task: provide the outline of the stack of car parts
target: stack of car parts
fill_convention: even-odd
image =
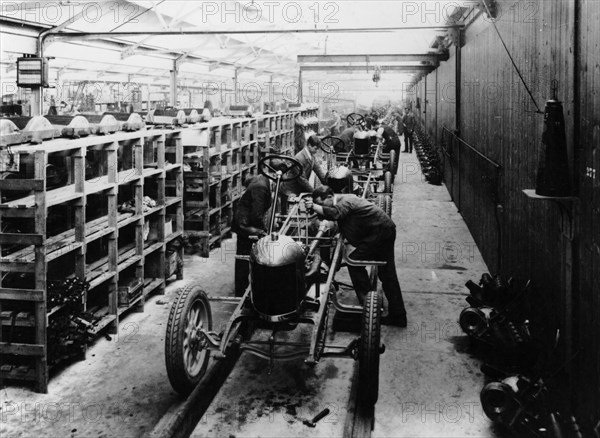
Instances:
[[[146,116],[146,113],[130,113],[108,112],[103,113],[103,121],[105,116],[111,116],[118,122],[120,126],[119,130],[127,132],[142,130],[146,128],[146,122],[142,119],[142,115]],[[110,124],[112,121],[112,119],[107,119],[106,124]],[[100,124],[102,125],[102,121]]]
[[[7,160],[6,170],[0,173],[0,179],[24,179],[31,178],[34,170],[31,156],[21,157],[12,153],[11,146],[22,144],[28,144],[37,145],[60,137],[74,139],[87,136],[112,134],[121,131],[131,131],[145,129],[146,125],[139,114],[114,113],[117,115],[109,114],[99,115],[95,114],[79,115],[53,115],[29,117],[15,117],[0,119],[0,147],[6,148]],[[63,186],[67,183],[69,161],[66,153],[49,154],[46,170],[46,177],[47,189],[55,189]],[[27,196],[27,192],[12,191],[2,194],[1,202],[7,202]],[[94,155],[92,150],[86,157],[86,179],[94,177],[91,173]],[[15,161],[13,166],[10,161]]]
[[[483,410],[490,419],[516,436],[546,438],[574,438],[586,436],[574,416],[561,414],[563,396],[551,391],[548,382],[560,375],[561,366],[558,371],[548,371],[549,361],[541,359],[543,352],[540,340],[533,336],[526,310],[525,296],[530,283],[521,283],[511,278],[507,282],[499,275],[492,276],[486,273],[482,275],[479,284],[469,280],[466,285],[469,290],[466,300],[470,305],[460,313],[459,322],[462,329],[473,341],[488,361],[481,368],[488,382],[483,388],[480,395]]]
[[[482,390],[480,396],[482,407],[486,415],[495,423],[509,430],[515,436],[521,437],[552,438],[583,438],[583,436],[591,436],[592,431],[580,426],[574,415],[563,415],[558,407],[550,401],[557,396],[552,394],[544,379],[538,376],[528,377],[521,375],[507,375],[501,376],[499,370],[494,370],[498,380],[486,384]]]
[[[110,134],[120,131],[136,131],[145,128],[145,124],[140,115],[135,113],[130,114],[122,113],[106,113],[102,115],[91,114],[79,115],[54,115],[27,117],[21,116],[0,119],[1,134],[0,139],[0,146],[7,146],[26,143],[39,144],[45,141],[60,137],[69,138],[77,138],[92,135],[103,135]]]
[[[425,133],[421,129],[417,129],[413,135],[413,145],[420,163],[423,175],[430,184],[436,185],[440,185],[442,180],[441,164],[436,149],[433,145],[433,143]]]
[[[529,327],[529,320],[522,310],[523,306],[523,299],[529,283],[520,289],[512,279],[507,282],[499,275],[493,277],[486,273],[482,277],[478,286],[472,280],[465,283],[471,294],[466,299],[470,305],[461,312],[459,319],[460,326],[467,335],[482,347],[486,348],[491,354],[491,359],[497,366],[516,370],[527,369],[534,365],[539,353],[538,344],[531,335]]]

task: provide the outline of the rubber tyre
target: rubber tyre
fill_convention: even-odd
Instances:
[[[392,176],[396,175],[397,171],[397,160],[398,158],[395,150],[393,148],[389,153],[389,168],[392,174]]]
[[[190,352],[188,337],[189,331],[194,326],[208,331],[212,331],[212,317],[210,305],[207,295],[197,284],[191,283],[179,289],[169,315],[165,340],[165,358],[168,378],[174,390],[180,394],[185,396],[189,395],[205,374],[211,352],[199,345],[195,352]],[[194,353],[196,357],[193,365],[188,363],[191,359],[186,356]],[[190,318],[196,310],[196,324],[191,324]]]
[[[370,287],[372,291],[377,291],[378,271],[378,266],[372,266],[369,270],[368,268],[369,274]]]
[[[389,217],[391,218],[392,214],[392,207],[393,203],[392,198],[390,195],[385,195],[384,210]]]
[[[384,195],[381,194],[377,195],[377,196],[375,205],[383,210],[384,210],[385,206]]]
[[[391,218],[392,210],[392,205],[393,203],[391,195],[387,194],[379,194],[377,197],[375,205],[376,205],[380,208]]]
[[[375,291],[371,291],[366,296],[363,308],[361,334],[359,344],[358,364],[359,372],[358,392],[359,402],[365,406],[372,406],[377,402],[378,396],[379,374],[380,351],[381,314],[382,300],[381,295]]]
[[[384,193],[392,193],[393,187],[393,176],[391,171],[386,171],[384,175]]]

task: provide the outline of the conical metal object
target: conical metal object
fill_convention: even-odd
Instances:
[[[540,158],[537,177],[536,188],[536,194],[543,196],[560,197],[566,197],[572,195],[568,164],[565,127],[562,102],[552,99],[546,102],[544,117],[545,129],[542,136],[542,142],[545,146]]]

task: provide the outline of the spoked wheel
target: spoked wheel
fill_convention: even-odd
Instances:
[[[364,116],[358,113],[350,113],[346,118],[347,123],[350,125],[362,124],[366,121],[365,120]]]
[[[341,138],[333,136],[328,136],[321,139],[321,142],[319,146],[321,150],[327,154],[332,154],[342,152],[345,150],[345,143]]]
[[[212,331],[212,317],[209,301],[204,291],[196,284],[188,284],[179,290],[170,311],[165,342],[165,355],[168,378],[174,390],[183,395],[189,395],[205,374],[210,355],[207,345],[207,341],[201,331]]]
[[[359,402],[365,406],[372,406],[377,402],[378,396],[380,351],[381,311],[382,303],[382,299],[380,295],[377,291],[372,291],[367,294],[364,302],[358,360],[359,360],[359,386],[358,390]]]
[[[296,159],[283,155],[268,155],[259,161],[258,165],[258,169],[261,174],[276,182],[279,171],[281,174],[280,182],[285,182],[294,180],[300,177],[302,173],[302,166]]]

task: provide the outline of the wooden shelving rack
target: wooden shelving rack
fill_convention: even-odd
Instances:
[[[172,275],[182,278],[181,264],[171,260],[183,257],[183,245],[169,245],[183,235],[183,149],[180,130],[144,130],[138,132],[86,137],[74,140],[54,139],[37,146],[12,146],[12,158],[18,160],[21,168],[16,180],[4,174],[0,180],[0,224],[2,228],[0,235],[0,358],[3,380],[34,381],[36,391],[47,392],[48,376],[48,362],[47,327],[51,317],[61,312],[60,308],[47,308],[47,281],[76,277],[87,280],[91,284],[83,299],[83,311],[94,314],[96,323],[90,329],[94,334],[104,329],[116,334],[120,316],[130,310],[142,311],[147,296],[152,292],[164,293],[166,279]],[[56,163],[63,163],[65,171],[56,183]]]
[[[318,111],[318,105],[314,104],[313,105],[309,104],[306,108],[301,110],[300,113],[305,120],[309,118],[317,121],[308,124],[307,127],[308,130],[312,130],[317,133],[319,132]]]
[[[185,218],[184,226],[187,242],[187,248],[190,253],[198,253],[203,257],[208,257],[211,248],[219,245],[231,233],[231,225],[236,204],[243,191],[243,180],[252,175],[256,175],[259,156],[258,149],[258,124],[256,118],[239,118],[237,119],[214,119],[207,123],[196,124],[183,130],[183,141],[185,170],[184,174],[185,186],[184,192]]]
[[[249,118],[229,118],[213,119],[209,122],[195,124],[181,130],[184,154],[184,229],[188,252],[208,257],[211,248],[218,246],[230,234],[232,221],[237,202],[243,192],[243,182],[247,177],[257,174],[257,162],[272,149],[277,153],[294,156],[294,119],[301,111],[293,111],[279,114],[272,114]],[[309,115],[317,116],[317,108],[305,111]]]
[[[273,151],[278,154],[294,156],[294,118],[300,113],[297,111],[278,114],[266,114],[258,117],[258,126],[259,144],[261,156],[267,155]]]

